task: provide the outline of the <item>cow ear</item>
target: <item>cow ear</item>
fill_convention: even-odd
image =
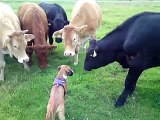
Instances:
[[[10,41],[10,39],[11,41],[10,36],[4,36],[3,39],[3,46],[7,46],[7,45]]]
[[[97,45],[94,50],[96,51],[94,52],[99,52],[100,50],[100,49]]]
[[[63,30],[62,28],[61,30],[54,32],[53,36],[57,38],[62,38],[62,34]]]
[[[35,36],[31,34],[24,34],[24,36],[27,42],[28,42],[35,38]]]
[[[87,29],[88,25],[85,25],[77,28],[76,27],[76,31],[78,31],[80,33],[86,32],[84,31]]]
[[[65,25],[69,25],[70,21],[69,22],[68,20],[64,22]]]
[[[28,32],[28,30],[23,30],[19,32],[21,33],[20,34],[24,35],[24,34]]]
[[[90,47],[91,46],[96,44],[96,40],[94,39],[90,39],[89,42]]]

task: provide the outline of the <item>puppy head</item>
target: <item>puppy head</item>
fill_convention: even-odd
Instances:
[[[72,76],[73,74],[73,70],[71,69],[72,68],[67,65],[62,65],[58,67],[58,72],[60,72],[65,75],[68,76]]]

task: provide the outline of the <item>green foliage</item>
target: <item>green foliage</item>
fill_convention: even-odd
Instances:
[[[57,73],[57,67],[62,64],[68,64],[73,68],[74,72],[74,76],[68,78],[68,93],[66,101],[66,119],[69,120],[160,120],[160,94],[159,90],[160,90],[159,68],[155,68],[148,70],[143,73],[139,79],[136,89],[133,96],[128,98],[128,100],[124,107],[117,109],[113,106],[116,100],[122,91],[124,86],[124,80],[128,70],[123,70],[119,64],[115,63],[109,65],[105,67],[89,72],[83,71],[83,64],[85,57],[85,50],[81,50],[79,63],[78,67],[73,65],[73,57],[63,57],[63,44],[55,44],[59,47],[55,51],[51,51],[48,62],[50,66],[44,70],[39,69],[36,57],[33,58],[34,63],[29,72],[25,71],[22,65],[18,63],[16,59],[5,56],[6,63],[7,63],[5,71],[5,81],[0,83],[0,120],[45,120],[46,109],[49,97],[49,93],[52,86],[53,78],[55,78]],[[106,34],[113,29],[127,18],[137,13],[144,11],[160,11],[160,3],[100,3],[103,13],[103,19],[102,24],[97,34],[98,39],[102,38]],[[73,4],[69,3],[61,3],[70,18],[71,13]],[[20,4],[20,2],[11,1],[6,3],[11,5],[16,13]]]

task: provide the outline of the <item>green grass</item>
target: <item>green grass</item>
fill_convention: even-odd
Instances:
[[[34,63],[29,72],[25,71],[22,65],[15,59],[5,55],[5,59],[7,64],[5,70],[5,81],[0,83],[0,120],[45,120],[46,108],[49,97],[49,93],[52,86],[53,79],[57,73],[57,66],[63,64],[67,64],[71,66],[75,72],[74,76],[68,78],[68,93],[66,101],[66,119],[69,120],[160,120],[160,80],[159,76],[160,72],[160,68],[155,68],[148,70],[143,73],[139,79],[136,89],[133,96],[129,97],[124,107],[117,109],[113,106],[116,100],[122,91],[124,86],[124,81],[127,71],[123,70],[119,64],[115,63],[109,65],[105,67],[89,72],[83,71],[83,64],[85,57],[85,50],[80,51],[79,64],[78,66],[73,66],[73,57],[63,57],[63,44],[55,44],[59,47],[50,53],[48,62],[50,66],[45,70],[39,69],[36,57],[34,55]],[[137,13],[144,11],[160,11],[160,3],[115,3],[99,3],[103,11],[103,21],[101,26],[97,34],[98,39],[102,38],[106,34],[127,18]],[[61,3],[61,4],[67,12],[69,19],[73,4],[71,3]],[[6,3],[9,4],[13,7],[16,13],[21,2],[15,2],[11,1]]]

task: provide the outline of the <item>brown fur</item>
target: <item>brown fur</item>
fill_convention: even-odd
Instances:
[[[46,15],[43,9],[36,4],[34,3],[24,3],[19,9],[18,13],[18,17],[19,17],[22,29],[26,29],[30,31],[28,32],[31,33],[35,35],[35,37],[34,41],[29,42],[28,45],[29,46],[31,46],[27,48],[27,52],[29,56],[30,60],[29,61],[31,66],[32,62],[32,54],[34,49],[37,56],[39,63],[40,67],[43,68],[47,67],[47,59],[48,53],[50,48],[54,48],[56,46],[49,46],[47,43],[48,25],[48,23]],[[32,46],[33,44],[35,46]]]
[[[64,105],[65,99],[65,93],[67,90],[67,84],[65,83],[63,83],[64,88],[61,86],[53,85],[52,89],[51,90],[50,98],[48,103],[46,116],[46,120],[55,120],[55,117],[57,113],[60,120],[65,120],[65,109]],[[59,68],[58,74],[56,78],[60,79],[64,79],[63,76],[63,75],[67,76],[71,76],[67,73],[73,70],[68,66],[66,65],[61,65]],[[55,84],[55,80],[54,83],[52,84]]]

